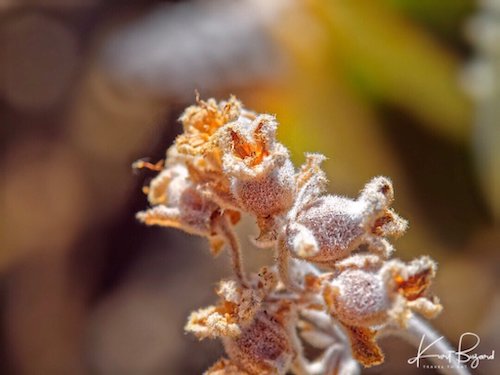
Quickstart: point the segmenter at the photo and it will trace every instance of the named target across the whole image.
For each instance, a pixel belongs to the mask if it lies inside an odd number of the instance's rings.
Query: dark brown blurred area
[[[488,102],[469,96],[460,78],[465,64],[482,51],[465,37],[465,24],[481,10],[472,0],[419,1],[415,0],[342,1],[184,1],[0,0],[0,317],[0,374],[199,374],[217,359],[222,350],[218,342],[200,342],[182,332],[189,311],[212,302],[214,283],[230,274],[225,253],[213,260],[204,241],[172,229],[145,227],[135,221],[134,214],[147,206],[141,190],[153,174],[131,171],[131,162],[144,157],[157,162],[180,130],[177,118],[199,90],[201,96],[223,99],[234,93],[248,108],[278,115],[280,140],[289,147],[298,166],[306,151],[325,153],[331,192],[354,196],[371,176],[382,174],[392,177],[395,186],[397,211],[411,222],[409,233],[395,244],[401,259],[428,253],[441,264],[434,289],[446,309],[434,324],[454,345],[462,332],[478,332],[484,352],[500,347],[499,242],[498,220],[500,216],[498,174],[500,140],[495,130],[483,124],[484,102],[498,108],[498,93]],[[405,363],[415,350],[399,341],[384,340],[387,363],[366,373],[425,373]],[[248,217],[238,226],[250,270],[272,260],[272,254],[252,248],[249,237],[257,232]],[[494,374],[499,361],[481,364],[475,374]],[[500,113],[492,121],[498,128]]]

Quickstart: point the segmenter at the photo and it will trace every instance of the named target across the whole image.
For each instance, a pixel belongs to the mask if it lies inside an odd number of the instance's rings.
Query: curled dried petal
[[[211,136],[223,125],[238,118],[241,113],[241,103],[233,96],[226,102],[217,103],[214,99],[209,99],[205,101],[197,99],[197,104],[187,108],[179,119],[182,123],[184,128],[184,133],[175,141],[180,152],[191,154],[196,153],[195,151],[206,144]]]
[[[250,288],[245,287],[233,280],[223,280],[218,285],[216,292],[220,299],[217,305],[195,311],[191,314],[185,327],[186,331],[193,333],[199,338],[235,337],[241,334],[242,330],[250,324],[251,324],[257,312],[261,309],[261,305],[264,294]]]
[[[386,267],[392,269],[391,277],[393,278],[398,290],[407,300],[411,301],[423,296],[425,292],[429,287],[435,275],[437,266],[433,260],[426,256],[424,256],[411,261],[407,266],[392,267],[388,266]]]
[[[384,356],[382,351],[376,342],[375,338],[376,336],[376,331],[372,329],[362,327],[350,326],[345,326],[347,332],[351,341],[351,346],[353,357],[365,367],[369,367],[381,364],[384,360]]]
[[[179,204],[181,193],[191,185],[188,179],[189,174],[187,168],[181,164],[175,164],[164,169],[150,182],[148,194],[148,200],[151,205],[157,205],[161,204],[173,206],[177,206]]]
[[[188,319],[188,322],[185,327],[185,330],[192,333],[200,339],[224,337],[236,337],[241,334],[241,330],[233,316],[233,307],[230,303],[226,305],[217,306],[210,306],[191,313]]]

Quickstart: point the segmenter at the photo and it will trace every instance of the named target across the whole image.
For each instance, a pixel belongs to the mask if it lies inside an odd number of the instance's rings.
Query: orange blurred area
[[[145,227],[135,221],[134,214],[148,204],[142,190],[155,173],[147,170],[132,171],[131,164],[139,158],[156,164],[182,128],[176,119],[195,99],[195,90],[204,98],[226,99],[234,93],[248,109],[277,115],[280,140],[289,148],[296,166],[303,162],[305,152],[321,152],[329,158],[325,164],[331,193],[354,196],[373,175],[390,175],[395,187],[397,211],[410,222],[409,232],[395,243],[398,257],[406,260],[425,253],[440,262],[434,289],[446,309],[433,324],[455,345],[462,332],[477,332],[485,349],[500,348],[499,244],[500,192],[500,6],[496,0],[475,3],[471,0],[330,0],[158,1],[42,0],[0,1],[0,191],[2,199],[0,222],[0,374],[199,374],[218,358],[223,348],[216,342],[200,342],[182,332],[189,311],[212,301],[215,282],[229,274],[227,253],[213,260],[204,241],[172,229]],[[387,363],[366,373],[424,373],[406,363],[415,350],[399,341],[383,340]],[[248,268],[254,270],[272,259],[273,254],[254,248],[249,238],[258,232],[250,217],[238,224]],[[476,374],[494,374],[499,361],[480,364]]]

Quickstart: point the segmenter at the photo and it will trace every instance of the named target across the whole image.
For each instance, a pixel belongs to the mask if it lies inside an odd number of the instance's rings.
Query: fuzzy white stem
[[[238,279],[242,284],[246,284],[246,276],[244,271],[241,251],[241,247],[237,236],[232,227],[226,215],[222,215],[219,219],[217,224],[220,230],[220,235],[223,236],[226,243],[229,248],[231,254],[232,266],[234,273]]]
[[[425,321],[413,313],[410,319],[409,318],[407,329],[402,329],[394,327],[388,328],[380,332],[380,336],[397,336],[402,338],[417,348],[421,347],[422,355],[428,356],[429,361],[433,363],[442,374],[447,375],[470,375],[469,369],[459,362],[454,354],[455,349],[451,347],[447,340],[435,330]],[[437,357],[432,357],[437,355],[446,357],[446,359],[441,359]],[[425,349],[425,355],[423,352]]]

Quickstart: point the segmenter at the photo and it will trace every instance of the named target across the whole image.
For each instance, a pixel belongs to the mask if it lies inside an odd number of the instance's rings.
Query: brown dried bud
[[[166,197],[159,198],[155,196],[155,202],[166,201],[165,203],[173,203],[172,205],[160,204],[153,207],[145,211],[137,213],[136,217],[142,222],[148,225],[157,225],[178,228],[183,230],[189,233],[208,237],[214,234],[213,222],[212,219],[218,215],[219,206],[205,197],[188,181],[181,182],[174,179],[173,181],[179,183],[173,184],[174,188],[165,189],[174,193]],[[182,188],[182,190],[176,190],[176,187]]]
[[[291,306],[287,303],[282,303],[281,305],[273,306],[273,309],[260,311],[256,316],[252,324],[245,328],[239,336],[235,338],[224,338],[223,342],[225,350],[232,362],[245,371],[252,375],[271,374],[285,374],[288,370],[296,354],[291,341],[291,316],[295,313],[289,309]]]
[[[148,200],[151,205],[157,205],[161,204],[169,206],[178,206],[180,201],[182,192],[188,188],[190,184],[188,171],[185,165],[179,164],[175,164],[162,170],[150,183],[148,190]]]

